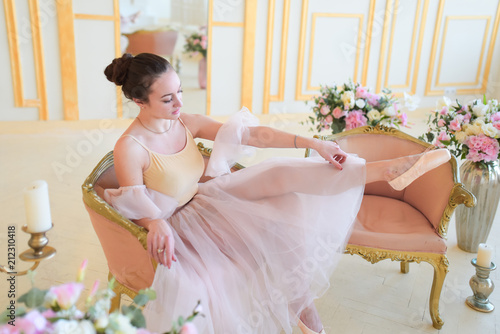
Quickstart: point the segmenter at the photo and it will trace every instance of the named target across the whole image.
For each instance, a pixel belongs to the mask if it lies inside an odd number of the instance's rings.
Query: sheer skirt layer
[[[286,333],[291,333],[296,315],[329,288],[329,279],[344,249],[361,203],[365,181],[365,161],[354,156],[349,156],[341,172],[320,158],[281,158],[271,159],[231,174],[224,175],[200,185],[198,194],[181,209],[166,217],[174,232],[177,261],[170,269],[158,265],[153,286],[157,293],[157,299],[146,306],[145,313],[149,329],[160,332],[169,330],[173,320],[190,314],[198,300],[202,301],[204,317],[197,317],[195,322],[200,333],[279,333],[283,328]]]

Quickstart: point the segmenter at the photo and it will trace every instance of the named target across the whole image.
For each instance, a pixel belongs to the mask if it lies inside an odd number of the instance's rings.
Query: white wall
[[[388,85],[404,83],[410,64],[410,83],[416,77],[416,94],[422,97],[421,106],[432,108],[439,95],[426,95],[427,76],[431,75],[430,92],[445,88],[450,92],[456,89],[480,87],[484,77],[489,47],[494,44],[486,93],[489,98],[500,98],[500,32],[492,44],[491,38],[499,1],[485,0],[470,1],[462,0],[447,0],[443,9],[441,25],[437,34],[434,66],[430,69],[437,14],[441,2],[437,0],[420,1],[429,4],[427,13],[424,18],[422,6],[417,13],[417,0],[401,1],[395,24],[392,57],[388,63],[389,38],[392,30],[391,19],[388,23],[385,48],[382,48],[384,30],[386,1],[374,0],[373,32],[367,62],[365,62],[365,48],[362,42],[357,68],[357,80],[365,73],[367,85],[376,88],[380,72],[381,83],[385,83],[386,69],[389,64]],[[302,5],[302,1],[291,1],[288,34],[284,101],[269,102],[269,113],[309,112],[304,100],[296,97],[296,85],[304,96],[312,96],[318,92],[308,88],[308,73],[311,79],[310,86],[344,81],[354,75],[353,55],[349,56],[349,46],[357,47],[353,37],[365,34],[369,23],[371,0],[338,1],[322,0],[308,0],[305,46],[299,51]],[[234,26],[215,26],[212,33],[212,55],[210,109],[212,115],[227,115],[241,108],[242,70],[245,0],[214,0],[212,21],[229,23]],[[115,89],[102,75],[103,68],[114,58],[113,29],[111,22],[76,19],[75,24],[80,119],[115,118]],[[49,115],[49,120],[63,120],[61,74],[55,0],[40,1],[42,37]],[[0,94],[3,103],[0,112],[0,121],[23,120],[39,120],[38,109],[30,107],[15,108],[6,25],[0,23]],[[264,108],[265,55],[266,51],[268,0],[258,0],[256,38],[254,54],[253,97],[251,108],[255,113],[261,113]],[[28,1],[15,1],[23,71],[23,91],[26,98],[36,98],[36,85],[29,25]],[[277,93],[280,55],[282,8],[285,0],[276,0],[274,38],[269,94]],[[112,11],[112,0],[73,0],[75,13],[111,15]],[[421,49],[415,48],[413,59],[409,63],[409,55],[415,18],[417,19],[417,32],[423,31]],[[337,16],[317,18],[314,37],[311,35],[312,13],[332,13]],[[339,17],[337,13],[362,15],[362,31],[357,30],[359,19],[351,17]],[[303,80],[297,84],[298,63],[303,54]],[[459,87],[460,82],[475,82],[478,66],[480,70],[479,83]],[[480,94],[469,93],[454,96],[463,100],[475,98]],[[439,82],[450,83],[442,87],[436,87],[437,68],[441,68]],[[441,55],[440,51],[447,17],[446,44]],[[4,7],[0,4],[0,21],[5,22]],[[314,57],[310,73],[308,63],[311,49]],[[478,51],[482,46],[483,36],[487,36],[483,54]],[[395,88],[395,92],[409,91],[409,88]],[[414,44],[419,43],[417,34]],[[382,50],[383,61],[379,62]],[[488,16],[489,24],[485,31]]]

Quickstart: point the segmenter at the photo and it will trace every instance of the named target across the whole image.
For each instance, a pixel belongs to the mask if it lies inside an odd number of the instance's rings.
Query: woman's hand
[[[336,142],[332,141],[315,140],[315,144],[313,148],[315,150],[326,160],[337,168],[341,170],[343,169],[342,164],[347,160],[347,155],[339,146]]]
[[[173,261],[177,261],[174,252],[174,240],[172,231],[170,227],[166,221],[162,219],[158,219],[148,223],[147,229],[149,230],[147,238],[148,251],[151,257],[159,263],[166,266],[170,269]]]

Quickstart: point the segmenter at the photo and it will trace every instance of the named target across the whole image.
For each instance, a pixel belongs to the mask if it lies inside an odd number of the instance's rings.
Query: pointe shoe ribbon
[[[318,333],[310,329],[299,319],[298,320],[298,326],[302,333],[305,334],[326,334],[325,330],[323,329]]]
[[[416,162],[416,163],[403,173],[389,182],[389,185],[396,190],[402,190],[405,188],[415,180],[424,174],[450,160],[451,158],[450,152],[446,149],[438,149],[434,150],[431,150],[424,153],[422,155]]]

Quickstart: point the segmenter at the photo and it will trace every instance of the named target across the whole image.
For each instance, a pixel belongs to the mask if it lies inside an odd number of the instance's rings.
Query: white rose
[[[438,100],[436,104],[436,108],[437,110],[441,110],[444,107],[449,107],[451,103],[451,101],[448,97],[444,96],[443,95],[442,99]]]
[[[497,107],[498,105],[498,100],[494,99],[488,101],[488,105],[492,106],[493,107]]]
[[[460,132],[456,132],[455,135],[456,138],[459,143],[464,143],[465,139],[467,138],[467,134],[463,131],[458,131]]]
[[[468,136],[474,135],[478,135],[482,133],[482,131],[481,126],[475,125],[470,125],[466,127],[465,131]]]
[[[367,116],[370,121],[379,120],[380,120],[381,116],[380,112],[374,108],[367,113]]]
[[[135,334],[137,330],[136,329],[135,327],[131,325],[130,320],[128,317],[122,314],[118,313],[112,313],[109,317],[109,321],[112,325],[112,327],[117,329],[117,333],[118,332],[125,334]]]
[[[86,320],[78,321],[74,320],[59,319],[54,325],[54,329],[52,333],[55,334],[95,334],[95,329],[93,325],[90,321]]]
[[[480,118],[476,119],[473,123],[473,125],[481,127],[486,124],[483,118]]]
[[[366,104],[364,100],[362,99],[357,99],[355,103],[357,107],[361,109],[365,107]]]
[[[95,327],[98,329],[104,329],[108,326],[109,322],[108,318],[106,315],[102,315],[98,317],[95,322]]]
[[[341,95],[341,99],[344,105],[345,109],[351,109],[354,107],[355,101],[354,93],[351,91],[346,91]]]
[[[489,124],[484,124],[481,128],[484,134],[489,137],[494,138],[498,138],[498,130],[494,127],[492,123],[487,123]]]
[[[382,114],[390,117],[396,116],[396,111],[393,106],[392,106],[385,108],[382,112]]]
[[[475,104],[477,105],[472,106],[472,108],[474,116],[479,117],[485,116],[487,111],[488,111],[488,106],[485,105],[481,103]]]

